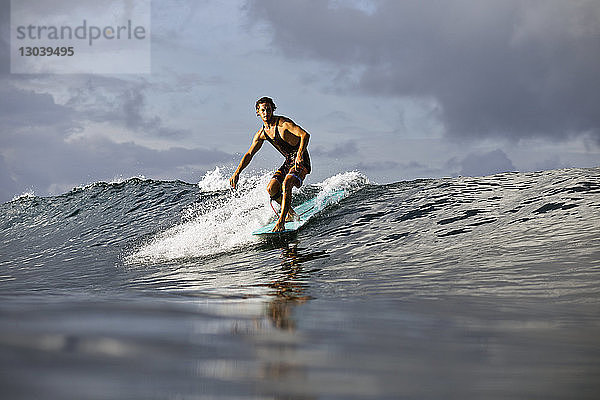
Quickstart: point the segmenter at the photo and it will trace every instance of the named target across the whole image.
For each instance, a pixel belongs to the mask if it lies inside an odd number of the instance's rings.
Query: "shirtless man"
[[[272,144],[285,158],[283,165],[276,171],[267,187],[270,197],[281,205],[281,213],[273,230],[275,232],[285,230],[285,220],[296,216],[291,206],[292,188],[301,186],[307,174],[311,173],[311,165],[307,147],[311,135],[287,117],[274,115],[276,107],[272,99],[264,96],[256,102],[256,112],[263,122],[262,128],[255,134],[249,149],[242,158],[236,170],[230,179],[231,186],[235,189],[241,172],[247,166],[266,140]]]

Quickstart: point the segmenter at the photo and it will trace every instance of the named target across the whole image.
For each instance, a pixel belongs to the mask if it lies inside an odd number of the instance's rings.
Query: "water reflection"
[[[275,298],[267,304],[267,309],[266,314],[275,327],[284,330],[295,330],[295,325],[294,320],[291,316],[291,312],[296,305],[304,303],[312,298],[308,293],[308,282],[309,272],[305,271],[304,264],[312,260],[329,257],[325,251],[309,252],[308,249],[299,247],[299,241],[281,245],[280,262],[280,269],[284,275],[270,282],[266,286],[274,290],[270,295]]]
[[[296,332],[296,322],[294,318],[294,310],[296,306],[305,303],[313,298],[310,294],[310,274],[316,270],[307,268],[310,261],[330,256],[324,251],[313,252],[299,246],[299,242],[295,241],[277,246],[280,250],[278,271],[282,273],[265,285],[273,291],[269,295],[273,297],[266,305],[265,315],[279,334],[274,335],[264,332],[256,347],[257,356],[260,361],[261,391],[277,399],[310,399],[317,398],[306,394],[306,390],[301,383],[308,381],[308,373],[307,366],[303,364],[301,355],[302,339]]]

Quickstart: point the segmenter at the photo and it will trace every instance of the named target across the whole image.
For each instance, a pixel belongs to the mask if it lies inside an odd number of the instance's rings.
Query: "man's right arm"
[[[261,130],[255,134],[252,143],[249,149],[242,158],[236,170],[230,179],[230,184],[232,188],[236,188],[239,176],[242,170],[246,168],[257,151],[261,148],[263,141],[260,136],[261,136]]]

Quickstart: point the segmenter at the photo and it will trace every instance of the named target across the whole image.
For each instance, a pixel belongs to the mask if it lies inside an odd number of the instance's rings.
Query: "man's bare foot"
[[[273,232],[279,232],[285,230],[285,221],[282,221],[280,218],[276,224],[272,231]]]
[[[286,222],[291,222],[296,220],[299,219],[297,215],[294,210],[290,208],[286,217]]]

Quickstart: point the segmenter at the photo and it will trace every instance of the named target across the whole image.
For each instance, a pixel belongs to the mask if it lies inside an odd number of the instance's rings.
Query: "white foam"
[[[105,182],[110,185],[114,185],[121,184],[128,181],[136,179],[144,181],[150,180],[143,175],[140,175],[132,176],[128,178],[124,178],[124,176],[122,175],[117,175],[119,176],[114,176],[112,180]]]
[[[353,191],[365,185],[370,183],[367,177],[357,171],[349,171],[351,172],[346,172],[335,175],[326,179],[322,182],[314,185],[320,187],[323,191],[327,193],[335,190],[344,189],[348,191]]]
[[[186,210],[183,215],[184,222],[159,234],[152,240],[127,259],[131,262],[167,260],[182,258],[200,257],[223,253],[248,244],[255,240],[251,233],[266,223],[273,214],[268,204],[269,197],[265,189],[271,174],[266,174],[251,176],[240,182],[238,189],[227,192],[214,201],[205,201]],[[199,184],[203,191],[213,191],[219,188],[229,188],[228,178],[217,168],[207,174]]]
[[[201,257],[224,253],[259,241],[252,232],[264,225],[274,216],[269,204],[269,197],[265,189],[271,177],[270,171],[253,175],[244,173],[237,189],[227,192],[214,201],[205,201],[186,210],[182,217],[184,222],[159,234],[125,260],[129,263]],[[319,195],[338,189],[354,189],[368,180],[357,172],[347,172],[327,179],[321,183],[314,185],[321,188]],[[213,171],[208,172],[199,184],[203,191],[213,191],[217,188],[229,187],[229,177],[223,175],[221,169],[217,168]]]
[[[215,167],[215,169],[211,171],[207,171],[203,178],[198,184],[198,186],[202,191],[207,192],[224,190],[229,188],[229,181],[223,175],[219,167]]]
[[[31,190],[28,190],[19,195],[15,195],[12,199],[11,201],[25,200],[32,199],[36,197],[33,189],[29,189]]]

